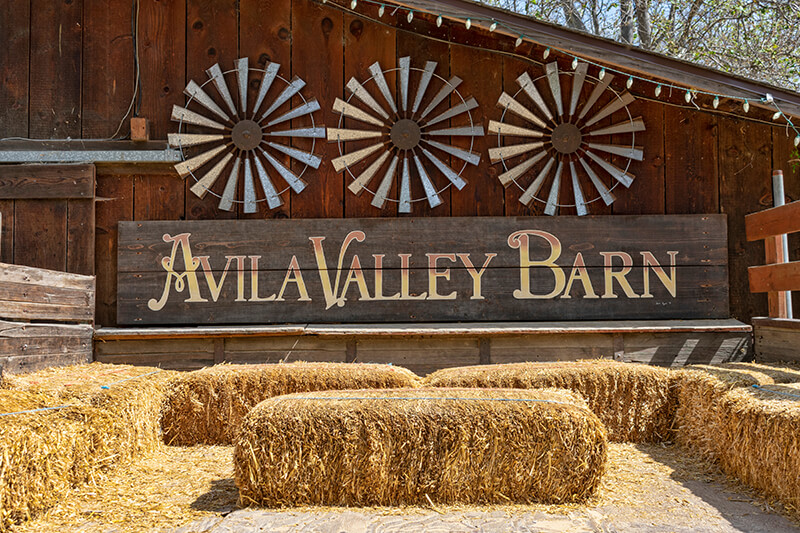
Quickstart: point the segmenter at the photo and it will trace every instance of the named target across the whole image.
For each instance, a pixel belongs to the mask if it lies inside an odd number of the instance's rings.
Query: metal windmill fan
[[[423,69],[411,67],[410,57],[401,57],[397,68],[383,70],[377,61],[368,68],[372,76],[363,83],[351,77],[347,85],[350,95],[346,101],[337,98],[332,109],[340,114],[338,129],[327,128],[328,141],[338,141],[340,157],[331,160],[337,172],[346,170],[353,180],[348,187],[357,196],[365,190],[374,196],[372,205],[381,209],[387,201],[399,203],[398,212],[411,213],[411,204],[426,199],[432,208],[442,204],[440,194],[452,185],[460,190],[467,184],[461,175],[468,164],[477,165],[481,155],[472,151],[474,137],[484,135],[483,127],[474,123],[470,111],[478,106],[474,98],[465,99],[457,89],[462,80],[456,76],[446,79],[434,73],[438,62],[428,61]],[[420,180],[425,197],[412,198],[411,180],[413,174]],[[470,138],[470,145],[467,150],[448,144],[449,137]],[[370,140],[368,146],[347,153],[344,142]],[[388,198],[398,169],[400,173],[399,198]],[[399,92],[390,89],[385,76],[397,71]],[[345,116],[364,125],[366,129],[343,129]],[[452,95],[456,104],[438,114],[432,113]],[[442,160],[453,156],[464,163],[459,170],[455,170]],[[464,116],[466,125],[449,127],[446,121]],[[375,88],[389,109],[382,106],[367,88]],[[374,177],[386,166],[377,188],[370,187]],[[440,87],[429,100],[426,95],[432,85]],[[356,175],[353,168],[363,161],[368,164]],[[416,80],[416,90],[411,95],[411,84]],[[354,97],[365,107],[354,105]]]
[[[612,190],[620,184],[629,188],[635,176],[628,171],[632,160],[642,161],[644,151],[635,145],[635,133],[646,130],[642,117],[633,118],[628,108],[635,98],[627,91],[620,94],[610,87],[613,75],[605,75],[602,80],[587,75],[587,63],[579,63],[573,72],[559,72],[556,61],[546,65],[546,74],[534,80],[526,71],[516,80],[520,88],[513,96],[503,92],[497,104],[503,111],[500,121],[489,121],[489,132],[498,136],[498,147],[488,150],[493,163],[502,162],[504,172],[498,176],[503,186],[507,187],[513,183],[523,191],[519,201],[526,205],[535,200],[546,204],[545,214],[554,215],[558,207],[575,207],[579,216],[588,214],[587,205],[601,199],[608,206],[616,200]],[[630,144],[606,144],[595,141],[597,136],[630,134]],[[575,203],[559,203],[559,195],[565,179],[571,179]],[[568,76],[572,77],[569,107],[564,107],[562,95],[562,81]],[[620,121],[602,128],[597,123],[619,111],[623,111],[628,115]],[[553,105],[546,103],[535,83],[545,77]],[[583,86],[587,81],[594,86],[589,98],[578,107]],[[623,170],[607,160],[609,154],[627,158],[627,164]],[[522,127],[504,122],[509,113],[523,119],[529,127]],[[589,162],[593,163],[611,177],[613,183],[608,187]],[[597,110],[594,106],[607,90],[613,95],[609,103]],[[544,165],[532,179],[528,173],[536,164],[543,161]],[[535,106],[529,107],[520,102],[518,96],[522,92]],[[593,189],[598,194],[587,201],[584,185]],[[520,144],[502,144],[506,138],[527,139]],[[546,200],[539,196],[547,180],[550,184]],[[564,177],[567,168],[570,178]],[[591,185],[584,183],[587,177]]]
[[[322,159],[313,153],[316,139],[325,138],[325,126],[315,124],[313,113],[321,109],[316,99],[306,100],[301,91],[306,83],[296,76],[290,82],[279,75],[280,64],[268,63],[264,69],[249,68],[247,58],[240,58],[235,63],[235,68],[224,73],[217,63],[206,71],[210,78],[201,85],[191,80],[183,91],[190,97],[186,107],[174,106],[171,119],[179,123],[178,133],[168,135],[170,145],[181,149],[184,160],[174,166],[182,177],[192,176],[196,183],[191,187],[191,191],[202,199],[208,193],[219,198],[219,208],[230,212],[235,204],[243,204],[244,213],[256,213],[257,203],[266,201],[271,210],[283,205],[281,195],[290,189],[299,194],[307,186],[302,177],[308,167],[318,168]],[[248,84],[251,73],[261,77],[260,87],[252,107],[248,106]],[[238,101],[234,100],[224,77],[229,74],[234,74],[238,87]],[[277,110],[297,95],[303,103],[277,116]],[[204,88],[211,82],[227,108],[223,110]],[[302,170],[297,174],[283,162],[284,155],[303,164]],[[310,152],[288,145],[298,143],[300,139],[309,139]],[[236,199],[238,184],[243,174],[244,199]],[[186,133],[185,128],[189,125],[196,126],[207,133]],[[293,127],[289,124],[294,120],[310,123],[303,127]],[[279,190],[273,180],[277,176],[285,186]],[[255,182],[257,176],[263,196],[257,190]],[[224,180],[224,186],[216,186]],[[262,103],[267,107],[262,112]]]

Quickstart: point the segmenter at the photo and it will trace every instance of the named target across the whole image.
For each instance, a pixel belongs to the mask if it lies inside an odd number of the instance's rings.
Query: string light
[[[440,15],[439,15],[436,20],[436,23],[437,27],[441,27],[441,25],[443,21],[443,17]]]
[[[357,6],[357,0],[351,0],[351,5],[350,3],[351,10],[355,10]]]
[[[545,49],[543,53],[543,59],[547,59],[549,57],[550,53],[550,49],[549,47]]]
[[[626,86],[629,90],[632,87],[633,83],[633,78],[631,75],[626,82]]]
[[[414,17],[414,13],[413,10],[409,10],[407,17],[407,22],[410,23],[411,23]]]
[[[662,85],[660,84],[658,84],[655,89],[654,93],[656,97],[659,97],[662,91]]]
[[[797,147],[800,145],[800,135],[799,135],[795,137],[794,142],[794,146]]]
[[[601,68],[600,73],[599,71],[598,78],[601,80],[603,80],[605,76],[606,72],[606,70],[605,68]]]
[[[378,16],[381,17],[384,15],[385,11],[385,7],[382,3],[378,11]]]
[[[574,57],[571,65],[573,70],[576,70],[578,66],[578,58],[576,57]]]
[[[713,108],[716,109],[718,108],[720,102],[720,98],[717,96],[716,95],[713,101]]]
[[[743,105],[743,109],[745,113],[748,113],[749,111],[750,105],[748,100],[746,99],[745,98]]]
[[[494,22],[490,25],[489,30],[490,32],[494,32],[496,30],[497,26],[497,22]]]
[[[471,25],[472,23],[470,18],[467,18],[465,22],[465,27],[468,31],[471,27]]]
[[[690,90],[687,90],[684,97],[686,103],[690,103],[692,99],[692,95]]]
[[[516,39],[515,43],[515,47],[519,47],[522,43],[523,42],[523,38],[521,35]]]
[[[780,111],[778,111],[774,113],[772,117],[772,120],[777,120],[782,116],[782,112]]]

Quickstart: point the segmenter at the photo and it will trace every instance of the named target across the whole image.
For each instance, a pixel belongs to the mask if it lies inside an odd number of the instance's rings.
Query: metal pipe
[[[775,207],[781,206],[785,205],[784,178],[782,170],[773,170],[772,177],[773,199],[773,203]],[[785,263],[789,262],[788,251],[788,238],[786,234],[781,235],[782,246],[780,262]],[[787,313],[787,318],[793,319],[792,300],[792,295],[790,291],[784,291]]]

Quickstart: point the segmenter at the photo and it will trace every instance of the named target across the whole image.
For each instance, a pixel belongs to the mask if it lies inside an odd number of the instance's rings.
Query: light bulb
[[[662,91],[662,85],[660,84],[658,85],[657,85],[654,92],[656,97],[659,97]]]
[[[407,16],[407,22],[411,23],[414,17],[414,15],[413,11],[409,11],[409,12]]]
[[[352,0],[350,6],[353,11],[356,8],[357,4],[357,0]]]
[[[522,44],[523,40],[522,36],[520,36],[516,39],[515,43],[515,47],[519,47]]]
[[[601,68],[600,73],[599,71],[598,78],[601,80],[603,80],[605,76],[606,71],[605,68]]]
[[[549,57],[550,53],[550,49],[549,47],[545,49],[543,53],[543,59],[547,59]]]
[[[797,147],[800,145],[800,135],[799,135],[795,137],[794,142],[794,146]]]
[[[687,90],[685,94],[685,101],[688,103],[690,103],[692,99],[692,95],[690,90]]]
[[[441,27],[441,25],[443,21],[443,19],[441,15],[439,15],[436,20],[436,23],[437,27]]]
[[[378,16],[381,17],[384,15],[385,11],[385,6],[382,4],[379,8],[378,12]]]
[[[575,57],[572,62],[572,66],[571,64],[573,70],[577,69],[578,65],[578,59],[579,58]]]
[[[748,100],[745,99],[743,105],[743,109],[745,113],[749,112],[750,105],[749,104]]]
[[[777,120],[781,117],[782,113],[779,111],[778,111],[774,113],[772,117],[773,120]]]
[[[717,96],[716,95],[713,101],[713,105],[714,109],[717,109],[719,105],[720,101],[719,97]]]
[[[633,83],[633,78],[631,77],[629,77],[626,83],[626,87],[629,89],[632,87]]]
[[[494,22],[490,25],[489,30],[490,32],[494,32],[495,31],[497,27],[497,23],[495,22]]]

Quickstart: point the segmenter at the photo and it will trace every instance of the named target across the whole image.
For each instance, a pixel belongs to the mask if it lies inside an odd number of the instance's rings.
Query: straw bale
[[[77,388],[64,388],[63,383],[81,372],[81,367],[72,367],[50,374],[51,379],[34,384],[12,380],[15,388],[0,391],[0,412],[6,413],[66,405],[66,408],[5,416],[0,420],[0,532],[7,531],[13,523],[26,520],[62,499],[76,484],[98,479],[111,467],[121,461],[127,461],[157,446],[160,441],[160,415],[173,373],[164,371],[109,386],[106,390],[93,383]],[[105,365],[107,370],[114,365]]]
[[[676,439],[678,443],[709,460],[718,458],[721,447],[719,436],[724,430],[725,418],[720,408],[720,401],[723,395],[730,390],[743,387],[800,381],[800,371],[781,366],[750,363],[729,363],[717,365],[692,365],[675,372],[678,392],[678,405],[675,419]]]
[[[530,389],[550,387],[568,389],[579,393],[587,399],[590,408],[607,427],[609,440],[619,442],[659,442],[670,438],[676,402],[676,394],[671,372],[667,369],[632,363],[624,363],[607,360],[586,360],[577,362],[551,363],[520,363],[452,368],[440,370],[428,376],[424,381],[425,387],[492,387]]]
[[[759,388],[745,387],[732,390],[722,396],[719,407],[724,422],[714,432],[720,443],[719,461],[723,470],[771,497],[779,499],[796,517],[800,517],[800,383],[764,385]]]
[[[606,429],[581,398],[565,390],[433,389],[396,389],[361,391],[331,391],[286,395],[263,401],[246,416],[234,450],[235,478],[242,504],[276,507],[306,505],[387,506],[422,504],[535,502],[558,503],[583,501],[595,492],[605,468],[607,452]]]
[[[232,444],[242,419],[251,408],[267,398],[290,393],[329,390],[416,387],[419,381],[419,377],[405,368],[389,365],[345,363],[314,363],[296,362],[287,364],[238,365],[223,364],[182,375],[176,382],[169,396],[162,424],[165,442],[171,445],[220,444]]]

